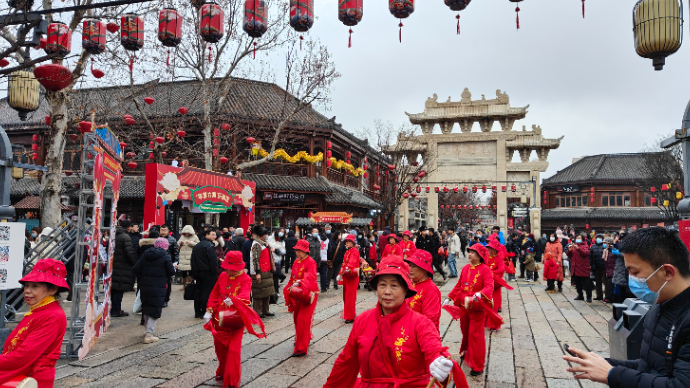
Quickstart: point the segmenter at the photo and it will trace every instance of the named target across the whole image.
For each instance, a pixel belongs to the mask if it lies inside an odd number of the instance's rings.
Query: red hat
[[[502,244],[496,239],[492,239],[487,245],[488,248],[492,248],[500,252]]]
[[[34,266],[31,272],[18,281],[23,284],[26,282],[42,282],[52,284],[58,287],[59,291],[69,291],[69,287],[65,279],[67,275],[66,267],[61,261],[50,258],[46,258],[38,261]]]
[[[303,239],[300,239],[296,244],[294,248],[294,250],[299,250],[308,253],[310,253],[309,244],[309,242]]]
[[[408,264],[404,262],[400,256],[393,255],[389,255],[379,263],[375,276],[370,280],[370,284],[375,290],[377,287],[377,278],[381,275],[397,275],[401,277],[406,284],[407,290],[406,298],[409,298],[417,294],[409,274],[410,270]]]
[[[356,244],[355,236],[351,234],[348,234],[345,239],[345,242],[349,242],[348,241],[352,242]]]
[[[409,231],[405,231],[403,234],[403,236],[407,236],[411,238],[411,232]]]
[[[479,243],[477,243],[468,248],[468,250],[473,250],[478,253],[483,262],[486,259],[488,255],[488,250],[486,247]]]
[[[234,271],[240,271],[245,269],[245,264],[243,260],[243,256],[241,252],[237,251],[229,251],[226,255],[221,265],[223,269]]]
[[[420,249],[415,251],[413,255],[407,257],[405,260],[419,267],[429,273],[432,278],[434,273],[433,269],[432,264],[433,259],[430,253],[424,250]]]

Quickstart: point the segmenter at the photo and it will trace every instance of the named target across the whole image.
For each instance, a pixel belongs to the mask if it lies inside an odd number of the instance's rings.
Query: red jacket
[[[319,293],[319,287],[315,280],[317,277],[317,269],[315,260],[309,256],[301,260],[297,259],[296,260],[293,265],[290,278],[283,292],[286,305],[290,312],[294,311],[296,302],[292,300],[289,295],[289,290],[295,282],[299,280],[305,290]],[[313,275],[308,279],[304,279],[307,274]]]
[[[548,280],[558,280],[558,270],[559,266],[557,261],[550,252],[545,255],[543,277]]]
[[[396,244],[387,244],[384,249],[383,253],[382,254],[382,260],[386,257],[390,255],[393,255],[402,257],[402,250],[400,246]]]
[[[374,265],[374,269],[376,269],[378,261],[377,247],[376,244],[371,244],[369,254],[370,259],[373,263]]]
[[[501,251],[494,257],[489,257],[488,261],[488,265],[491,270],[493,274],[493,279],[501,279],[504,277],[505,269],[505,263],[504,258],[505,254]],[[502,287],[494,281],[494,289],[498,289]]]
[[[449,295],[448,298],[454,301],[457,306],[463,306],[465,297],[472,297],[475,293],[480,292],[487,303],[492,306],[494,302],[492,298],[494,287],[493,273],[487,265],[481,263],[475,266],[468,264],[462,269],[458,282]]]
[[[417,249],[414,242],[410,240],[408,241],[404,241],[404,240],[400,242],[399,241],[398,245],[401,249],[402,254],[404,259],[411,256],[415,253]]]
[[[429,318],[439,331],[441,312],[441,292],[431,278],[428,278],[420,283],[415,283],[415,287],[417,294],[413,297],[406,299],[406,301],[411,309]]]
[[[566,253],[570,260],[570,265],[571,271],[573,276],[584,277],[590,277],[591,268],[589,254],[589,247],[585,241],[579,244],[575,244],[576,248],[567,250]]]

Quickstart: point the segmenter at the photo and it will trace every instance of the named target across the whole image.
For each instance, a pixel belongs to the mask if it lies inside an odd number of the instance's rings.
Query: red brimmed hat
[[[406,236],[410,237],[411,239],[411,233],[410,231],[406,231],[403,233],[403,237]]]
[[[224,260],[221,266],[224,269],[234,271],[240,271],[245,269],[245,264],[243,260],[243,256],[241,252],[237,251],[229,251],[226,255]]]
[[[52,284],[58,287],[59,291],[69,291],[69,287],[65,279],[67,275],[66,267],[61,261],[50,258],[46,258],[38,261],[34,266],[31,272],[18,281],[23,284],[26,282],[42,282]]]
[[[468,250],[473,250],[479,254],[480,258],[484,261],[485,261],[488,255],[488,250],[486,247],[479,243],[477,243],[468,248]]]
[[[350,234],[348,234],[345,239],[345,242],[349,242],[348,241],[352,242],[356,244],[356,240],[354,235]]]
[[[406,257],[405,261],[412,263],[429,273],[432,278],[434,273],[433,270],[432,263],[433,259],[430,253],[424,250],[418,249],[413,255]]]
[[[370,280],[370,284],[375,290],[377,287],[377,281],[379,276],[384,275],[397,275],[401,277],[406,284],[407,290],[406,298],[409,298],[417,294],[409,274],[410,270],[408,264],[404,262],[400,256],[392,255],[388,256],[379,263],[375,276]]]
[[[308,253],[310,253],[309,244],[309,242],[303,239],[297,242],[294,248],[294,250],[299,250]]]
[[[496,239],[492,239],[487,245],[488,248],[492,248],[500,252],[502,244]]]

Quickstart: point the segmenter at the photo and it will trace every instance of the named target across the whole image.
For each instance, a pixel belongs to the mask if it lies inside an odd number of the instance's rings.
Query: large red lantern
[[[298,32],[306,32],[314,25],[314,0],[290,0],[290,24],[293,29]]]
[[[144,23],[142,18],[137,15],[129,12],[121,17],[121,45],[127,50],[136,51],[142,48],[144,43]]]
[[[340,0],[338,8],[338,15],[339,19],[344,25],[352,27],[358,24],[362,20],[363,12],[363,0]],[[350,27],[349,31],[349,35],[350,33],[348,47],[351,47],[351,36],[353,31]]]
[[[414,11],[414,0],[389,0],[389,10],[394,17],[401,19],[409,17]],[[400,20],[399,27],[399,39],[401,43],[401,41],[403,24]]]
[[[40,84],[50,91],[58,91],[63,89],[70,85],[73,81],[73,76],[71,71],[64,66],[57,64],[51,63],[39,66],[34,69],[34,75]]]
[[[519,5],[516,4],[516,10],[515,8],[516,14],[516,24],[518,30],[520,27],[519,16],[519,12],[520,10]],[[510,2],[517,3],[524,1],[522,0],[509,0]]]
[[[259,38],[267,31],[267,8],[264,0],[246,0],[244,11],[244,22],[243,29],[250,37]]]
[[[173,8],[167,8],[160,11],[159,17],[158,39],[165,47],[174,47],[178,46],[182,39],[182,33],[181,29],[183,21],[183,17]]]
[[[82,47],[87,52],[95,55],[100,54],[105,51],[106,37],[106,28],[102,21],[98,19],[88,19],[83,22],[82,37]]]
[[[56,54],[56,57],[63,58],[69,54],[71,50],[71,44],[72,32],[67,25],[61,22],[53,22],[48,25],[47,30],[47,44],[45,50],[46,54]]]
[[[200,10],[200,34],[203,40],[210,43],[216,43],[220,41],[224,34],[224,11],[217,3],[211,2],[203,5]]]

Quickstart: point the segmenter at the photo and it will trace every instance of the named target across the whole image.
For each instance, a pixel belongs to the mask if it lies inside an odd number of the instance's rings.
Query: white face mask
[[[553,242],[555,241],[555,237],[550,237],[550,241]]]

